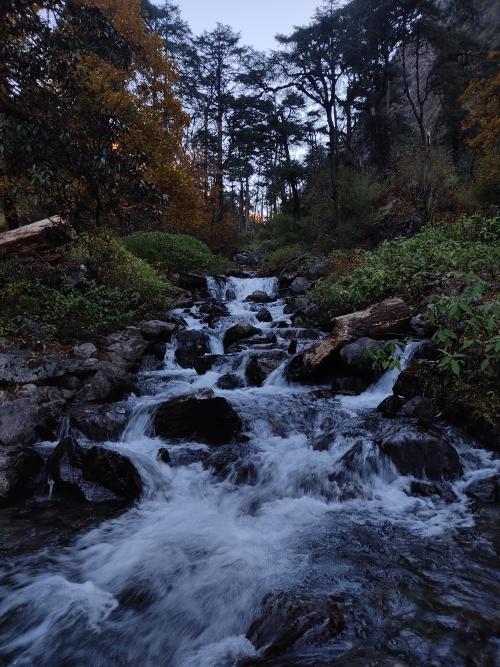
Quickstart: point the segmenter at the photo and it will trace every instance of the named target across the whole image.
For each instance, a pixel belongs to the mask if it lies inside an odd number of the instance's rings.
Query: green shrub
[[[98,236],[84,235],[70,248],[59,265],[53,266],[40,260],[0,260],[0,329],[10,332],[15,330],[14,323],[26,318],[42,326],[44,335],[64,342],[85,338],[119,329],[148,316],[162,315],[170,304],[169,299],[174,296],[174,288],[150,266],[127,251],[119,241]],[[86,278],[75,284],[71,277],[82,263],[88,270]]]
[[[265,259],[264,264],[267,271],[279,271],[291,260],[304,254],[303,248],[297,244],[292,245],[287,245],[279,247],[268,255]]]
[[[500,260],[500,248],[498,241],[500,234],[500,218],[486,219],[471,217],[457,223],[429,225],[411,239],[387,241],[374,251],[356,253],[354,269],[339,276],[331,276],[323,280],[316,286],[313,295],[323,309],[325,324],[333,317],[360,309],[389,297],[398,295],[412,303],[419,303],[432,291],[439,292],[447,289],[447,275],[453,272],[475,273],[488,282],[495,280]]]
[[[167,272],[175,272],[198,271],[215,274],[224,271],[228,266],[228,261],[214,254],[205,243],[188,235],[176,234],[170,234],[159,232],[137,232],[124,239],[125,247],[136,256]]]

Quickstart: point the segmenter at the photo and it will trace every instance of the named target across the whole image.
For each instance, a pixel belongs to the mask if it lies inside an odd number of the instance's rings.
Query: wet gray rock
[[[66,366],[66,360],[63,354],[55,353],[40,353],[28,350],[15,349],[4,353],[0,353],[0,384],[20,384],[41,383],[51,381],[60,377],[67,373]]]
[[[246,636],[258,650],[263,649],[263,657],[270,657],[282,656],[304,647],[316,647],[327,644],[336,638],[342,631],[345,625],[344,618],[335,598],[331,596],[315,597],[305,592],[299,591],[291,591],[268,594],[263,600],[257,616],[248,629]]]
[[[452,503],[457,501],[457,496],[449,484],[434,482],[435,483],[419,480],[413,480],[410,485],[410,495],[412,496],[433,498],[431,497],[438,497],[445,501],[445,502]]]
[[[287,349],[289,355],[293,355],[297,354],[298,344],[298,340],[294,339],[289,342],[288,351]]]
[[[197,448],[179,447],[175,447],[167,451],[171,460],[169,464],[173,467],[187,466],[198,463],[203,463],[211,454],[205,449]]]
[[[136,327],[129,327],[123,331],[110,335],[100,340],[100,358],[104,361],[110,362],[117,370],[121,370],[129,372],[134,372],[138,370],[142,358],[146,352],[149,342],[143,337],[140,329]]]
[[[155,435],[169,439],[188,439],[215,445],[227,444],[235,441],[241,436],[242,424],[241,419],[228,401],[224,398],[215,396],[211,390],[205,390],[199,393],[174,398],[160,405],[157,410],[154,420]]]
[[[297,276],[292,282],[289,286],[289,290],[296,294],[302,294],[311,288],[311,284],[309,280],[302,276]]]
[[[271,296],[265,292],[258,290],[248,296],[245,300],[246,302],[261,303],[270,303],[276,300],[275,297]]]
[[[83,447],[73,438],[69,437],[60,442],[49,459],[49,467],[50,473],[55,482],[55,491],[81,501],[95,503],[117,500],[125,502],[133,502],[142,496],[142,482],[139,474],[135,467],[129,459],[118,452],[106,447],[101,446]]]
[[[259,322],[265,323],[269,323],[273,321],[273,318],[271,312],[266,308],[261,308],[257,313],[256,317]]]
[[[147,341],[159,343],[164,343],[169,342],[178,329],[177,325],[171,322],[166,322],[158,320],[148,320],[150,321],[143,322],[141,326],[141,331],[142,335]]]
[[[130,394],[137,391],[136,381],[134,376],[123,371],[108,368],[100,370],[90,379],[84,385],[78,395],[78,400],[82,402],[86,402],[107,403],[121,400]]]
[[[5,390],[0,390],[0,405],[1,405],[14,399],[13,395],[9,392]]]
[[[125,403],[119,403],[108,405],[79,405],[72,407],[69,413],[69,423],[71,428],[76,430],[91,440],[97,442],[118,441],[127,425],[129,416],[129,406]]]
[[[207,282],[206,275],[200,272],[196,272],[192,271],[194,272],[181,273],[178,278],[178,285],[183,289],[194,291],[203,291],[207,289]]]
[[[431,421],[435,419],[438,412],[435,405],[431,400],[421,396],[416,396],[408,401],[401,407],[400,412],[401,415],[406,417],[415,418],[427,421]]]
[[[210,353],[210,338],[205,332],[196,330],[181,331],[177,334],[176,339],[178,346],[175,352],[175,357],[180,366],[184,368],[193,368],[196,360],[206,354]]]
[[[240,445],[226,445],[219,448],[204,461],[203,465],[205,469],[210,469],[217,475],[235,484],[247,484],[252,485],[256,483],[258,475],[255,463],[250,460],[250,456],[251,452],[250,448]]]
[[[199,375],[203,375],[214,368],[218,363],[224,359],[223,355],[212,354],[208,354],[195,359],[193,363],[194,368]]]
[[[378,374],[373,370],[373,359],[370,353],[376,353],[383,349],[385,343],[368,337],[361,337],[352,343],[345,345],[340,351],[340,357],[346,366],[353,372],[362,375],[369,375],[371,378]]]
[[[225,349],[229,348],[232,345],[244,339],[248,339],[261,334],[262,330],[255,327],[247,321],[243,320],[228,329],[225,333],[223,342]]]
[[[253,386],[261,386],[271,373],[276,370],[287,357],[286,352],[278,350],[272,350],[268,352],[263,352],[252,355],[246,369],[245,374],[249,384]]]
[[[224,304],[219,302],[215,300],[207,300],[200,306],[199,311],[205,316],[204,320],[211,324],[223,317],[227,317],[229,314],[229,309]]]
[[[451,443],[442,436],[413,429],[405,425],[398,424],[387,428],[378,443],[382,452],[391,460],[402,475],[412,475],[418,479],[427,478],[434,481],[453,480],[463,475],[463,470],[458,453]]]
[[[0,446],[8,447],[27,446],[45,439],[49,440],[53,438],[59,426],[66,403],[63,399],[41,403],[35,398],[21,398],[0,405]]]
[[[404,404],[404,399],[393,394],[389,396],[381,402],[377,408],[377,412],[381,413],[385,417],[395,417],[399,412],[401,408]]]
[[[337,377],[332,380],[332,392],[335,394],[353,396],[359,395],[365,391],[370,384],[370,380],[360,377],[350,376],[352,377]]]
[[[98,349],[93,343],[88,342],[76,345],[75,345],[72,351],[73,357],[77,359],[84,360],[88,359],[92,357],[97,353]]]
[[[224,375],[217,381],[216,385],[219,389],[226,390],[231,390],[241,388],[245,386],[245,383],[241,377],[233,373],[229,373]]]
[[[310,305],[310,301],[307,297],[303,296],[298,296],[288,299],[284,309],[284,314],[294,314],[304,312]]]
[[[476,479],[467,484],[464,489],[464,493],[476,502],[483,504],[500,503],[500,474],[496,473],[480,479]]]
[[[31,496],[40,481],[41,475],[44,468],[44,461],[40,454],[31,448],[0,448],[0,505],[8,504]]]

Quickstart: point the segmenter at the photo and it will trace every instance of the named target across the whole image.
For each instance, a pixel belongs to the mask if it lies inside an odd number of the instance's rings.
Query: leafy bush
[[[125,247],[134,255],[167,272],[188,271],[193,270],[210,273],[219,273],[226,269],[229,263],[223,258],[216,256],[205,243],[188,235],[176,234],[168,234],[160,232],[137,232],[124,239]]]
[[[267,271],[279,271],[291,260],[304,254],[303,248],[297,244],[292,245],[287,245],[279,247],[268,255],[265,259],[264,264]]]
[[[321,281],[314,290],[313,296],[323,309],[325,324],[333,317],[360,309],[389,297],[397,295],[413,303],[418,303],[432,292],[446,291],[448,287],[448,274],[454,272],[475,273],[485,280],[495,280],[500,260],[500,248],[498,241],[500,234],[500,218],[486,219],[472,217],[453,224],[438,224],[429,226],[411,239],[387,241],[374,251],[354,253],[354,269],[337,276],[331,276]]]
[[[108,332],[124,327],[145,317],[164,313],[174,292],[172,286],[150,266],[127,251],[119,241],[98,236],[84,236],[68,251],[61,265],[53,266],[40,260],[0,261],[0,328],[12,331],[13,322],[26,318],[41,326],[45,337],[52,337],[64,342]],[[73,276],[78,273],[82,264],[87,268],[86,277],[76,281]]]
[[[487,294],[487,284],[472,273],[464,278],[464,287],[449,294],[435,295],[430,301],[428,308],[428,319],[438,328],[434,336],[434,340],[441,354],[439,365],[441,369],[448,371],[457,377],[464,375],[475,375],[478,370],[494,379],[500,366],[500,301],[492,298]]]

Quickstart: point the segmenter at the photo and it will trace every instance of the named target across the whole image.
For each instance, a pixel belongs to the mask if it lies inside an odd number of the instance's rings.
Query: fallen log
[[[70,224],[60,218],[60,216],[53,216],[49,218],[12,230],[0,234],[0,255],[18,256],[23,255],[33,254],[52,249],[74,240],[75,233]]]

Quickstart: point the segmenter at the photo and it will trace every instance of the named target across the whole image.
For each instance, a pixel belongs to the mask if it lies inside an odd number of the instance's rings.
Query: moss
[[[137,232],[125,238],[124,243],[125,247],[136,256],[148,262],[163,271],[171,273],[176,272],[198,271],[215,274],[220,273],[229,268],[229,263],[225,258],[215,255],[205,243],[188,235],[178,234],[170,234],[159,232]]]
[[[68,342],[116,330],[149,316],[161,315],[170,305],[176,289],[152,267],[129,252],[115,239],[96,236],[84,235],[68,251],[56,267],[40,260],[4,260],[0,262],[0,329],[6,334],[13,334],[16,330],[16,321],[25,318],[34,322],[42,327],[43,337]],[[81,264],[88,269],[84,279],[75,284],[72,275],[78,272]]]

